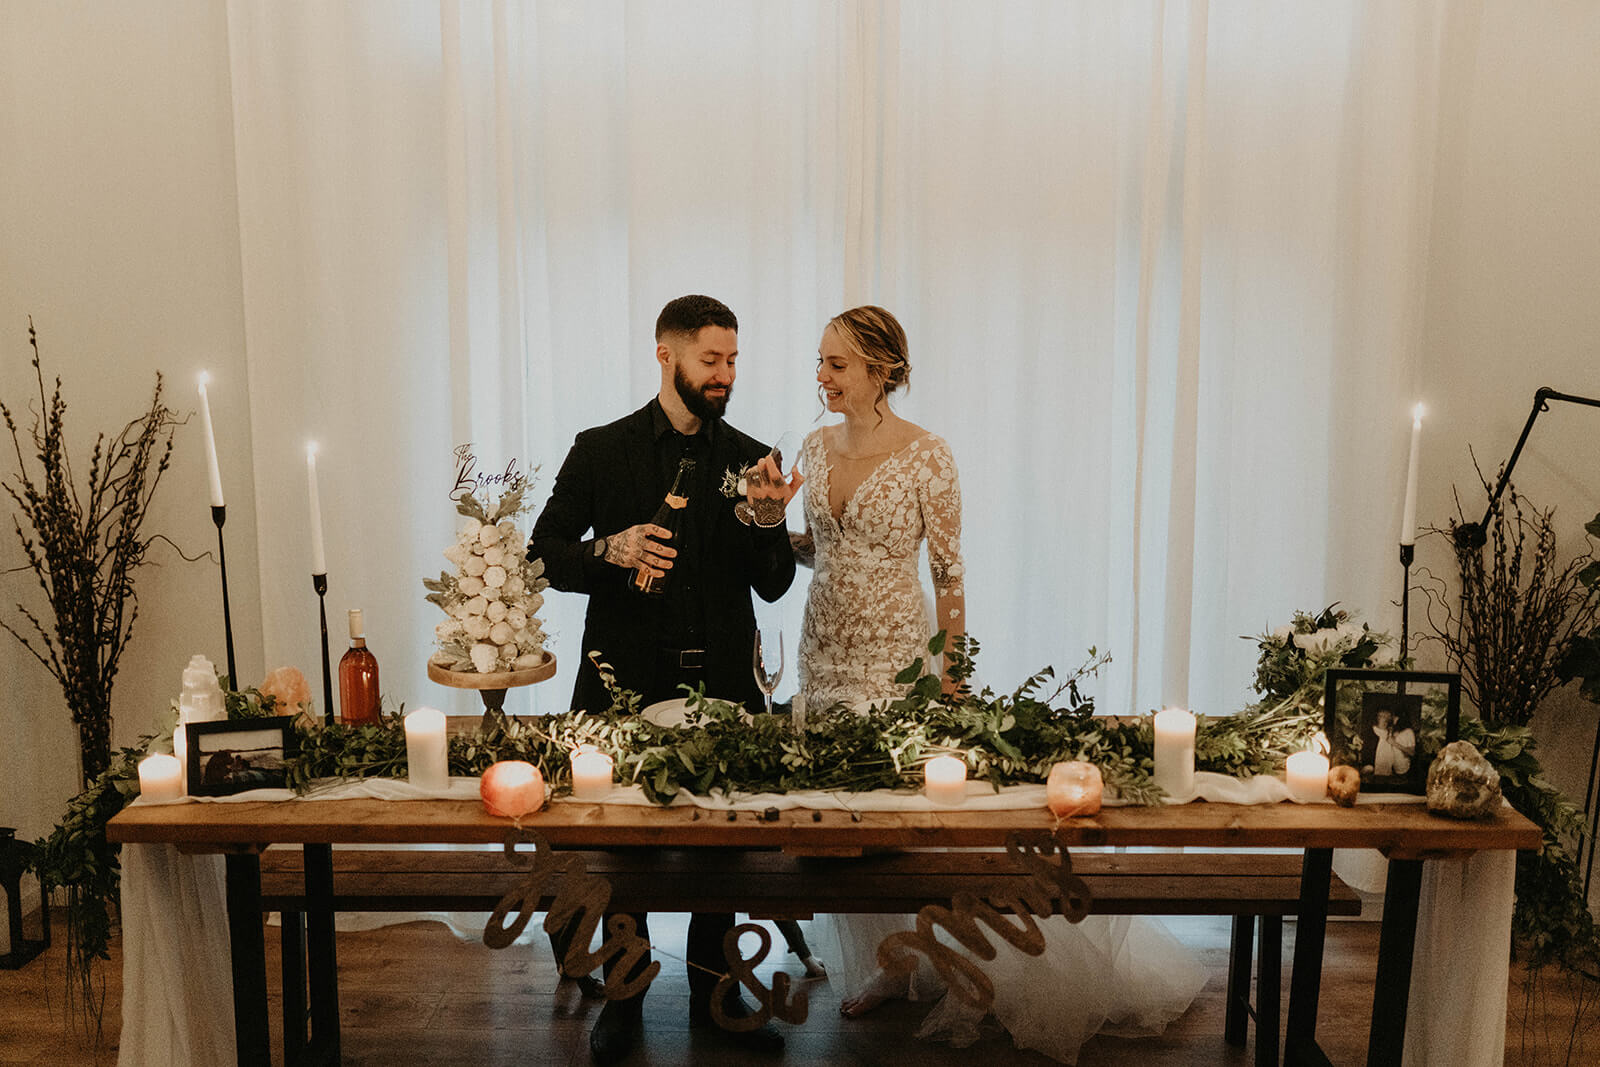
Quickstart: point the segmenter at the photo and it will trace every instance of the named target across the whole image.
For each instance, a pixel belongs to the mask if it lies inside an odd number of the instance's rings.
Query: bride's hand
[[[671,531],[652,523],[644,523],[624,530],[607,538],[605,559],[612,564],[629,569],[647,568],[656,578],[672,567],[676,549],[661,543],[671,538]]]

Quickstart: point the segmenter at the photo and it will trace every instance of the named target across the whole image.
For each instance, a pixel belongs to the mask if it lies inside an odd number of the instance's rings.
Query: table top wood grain
[[[1058,820],[1045,808],[996,811],[859,812],[788,809],[766,818],[759,812],[730,813],[684,806],[666,808],[560,801],[520,821],[555,846],[601,848],[626,846],[776,848],[799,853],[923,847],[995,847],[1017,830],[1054,830],[1062,844],[1077,846],[1201,846],[1235,848],[1377,848],[1403,859],[1491,850],[1535,850],[1543,838],[1536,824],[1507,807],[1488,820],[1462,821],[1429,814],[1423,804],[1361,804],[1352,808],[1297,804],[1241,805],[1200,802],[1169,806],[1105,808],[1095,817]],[[341,799],[128,806],[109,822],[107,833],[112,842],[177,844],[188,851],[225,851],[277,844],[478,844],[503,842],[513,823],[490,815],[476,801]]]

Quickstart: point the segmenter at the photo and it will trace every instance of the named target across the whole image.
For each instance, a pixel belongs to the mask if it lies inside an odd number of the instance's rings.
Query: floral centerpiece
[[[457,510],[465,519],[454,542],[442,553],[456,568],[454,573],[442,571],[438,579],[423,579],[428,601],[440,607],[448,617],[435,628],[438,651],[434,661],[452,671],[490,673],[532,669],[543,664],[545,636],[537,614],[543,604],[542,591],[548,587],[543,561],[526,559],[527,539],[512,520],[529,507],[524,501],[525,481],[504,494],[488,509],[469,492],[457,501]]]

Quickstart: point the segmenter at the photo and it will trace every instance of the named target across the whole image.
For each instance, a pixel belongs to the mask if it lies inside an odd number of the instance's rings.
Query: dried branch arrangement
[[[0,623],[57,679],[80,736],[82,782],[88,785],[108,769],[111,758],[111,688],[138,613],[133,573],[144,563],[152,539],[142,533],[150,503],[169,461],[178,420],[163,400],[163,379],[158,372],[148,409],[113,436],[97,434],[82,491],[74,474],[65,436],[65,403],[59,376],[47,396],[37,335],[30,318],[28,333],[38,391],[31,427],[20,430],[13,410],[0,401],[0,412],[14,444],[17,471],[0,482],[17,507],[11,521],[26,560],[49,606],[48,623],[23,603],[16,606],[26,624]]]

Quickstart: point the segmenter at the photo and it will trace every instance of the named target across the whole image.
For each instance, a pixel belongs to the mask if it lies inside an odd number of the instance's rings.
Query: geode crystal
[[[1430,766],[1427,777],[1427,805],[1430,812],[1461,819],[1490,818],[1501,805],[1502,797],[1498,773],[1470,742],[1456,741],[1444,747]]]

